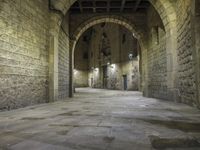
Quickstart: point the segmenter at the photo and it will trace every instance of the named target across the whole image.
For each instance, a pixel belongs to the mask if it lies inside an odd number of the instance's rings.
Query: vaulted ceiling
[[[125,13],[142,12],[146,12],[147,8],[151,5],[150,4],[148,0],[77,0],[72,6],[70,10],[70,13]]]

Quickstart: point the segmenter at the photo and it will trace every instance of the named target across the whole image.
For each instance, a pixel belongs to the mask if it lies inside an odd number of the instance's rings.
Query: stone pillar
[[[143,67],[144,71],[142,75],[143,75],[143,82],[142,80],[143,84],[143,94],[145,97],[149,97],[149,84],[148,79],[149,81],[148,71],[149,73],[148,66],[148,53],[146,48],[142,49],[143,52],[142,55],[143,53],[142,58],[144,60],[141,60],[145,62],[143,62],[144,64],[144,69]]]
[[[50,35],[49,56],[49,102],[52,102],[57,100],[58,98],[58,41],[60,26],[61,22],[61,18],[58,14],[54,13],[51,13],[50,31]]]
[[[192,3],[192,29],[193,45],[194,46],[193,48],[194,52],[193,50],[193,57],[195,65],[195,70],[196,76],[195,74],[196,86],[196,98],[195,96],[197,107],[200,108],[200,8],[199,10],[200,5],[200,1],[198,0],[194,0]]]
[[[196,43],[196,49],[195,47],[196,53],[196,57],[197,63],[196,67],[197,73],[197,98],[198,108],[200,108],[200,11],[199,6],[200,8],[200,2],[199,0],[195,0],[195,21],[196,19],[195,26],[195,34],[196,32],[195,36],[196,40],[195,39]]]
[[[69,63],[70,70],[69,68],[70,72],[69,75],[70,75],[69,79],[70,81],[69,92],[69,96],[72,97],[73,97],[74,93],[74,76],[73,72],[74,68],[74,53],[76,42],[75,38],[71,38],[73,39],[70,39],[70,47],[69,45],[70,49],[70,54],[69,52],[70,59],[70,65]]]
[[[141,59],[142,63],[141,61],[142,68],[141,73],[142,71],[142,88],[143,96],[148,97],[149,97],[149,88],[148,79],[149,81],[148,72],[148,55],[147,51],[148,43],[148,38],[147,40],[146,36],[142,35],[139,39],[138,37],[138,41],[140,41],[141,53],[141,57],[142,57]]]
[[[174,22],[174,27],[170,26],[170,31],[168,27],[166,33],[166,46],[167,64],[167,88],[168,88],[166,100],[167,99],[171,101],[179,101],[179,92],[177,88],[177,75],[178,71],[177,64],[177,35],[176,22],[175,20],[170,23]]]

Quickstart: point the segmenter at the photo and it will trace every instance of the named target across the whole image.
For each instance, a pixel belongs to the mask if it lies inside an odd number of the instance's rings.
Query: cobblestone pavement
[[[3,150],[85,150],[152,150],[156,149],[177,150],[200,150],[200,110],[191,107],[186,105],[149,98],[143,98],[140,92],[107,90],[97,89],[81,88],[76,90],[75,97],[64,101],[60,101],[53,103],[43,104],[0,113],[0,149]]]

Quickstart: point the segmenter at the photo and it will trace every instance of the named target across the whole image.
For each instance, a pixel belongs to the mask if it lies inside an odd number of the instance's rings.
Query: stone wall
[[[159,37],[159,42],[153,43],[156,41],[152,40],[152,44],[150,48],[148,50],[148,66],[149,74],[148,72],[149,78],[149,83],[148,81],[149,87],[149,96],[152,97],[158,98],[167,99],[167,68],[166,49],[166,39],[164,31],[161,30],[163,29],[158,29]]]
[[[48,38],[49,26],[49,17],[48,0],[28,0],[26,1],[11,0],[7,1],[0,1],[0,45],[0,88],[0,110],[5,109],[10,109],[22,107],[33,104],[45,102],[48,100],[48,47],[49,43]]]
[[[67,22],[63,22],[62,26],[59,33],[59,39],[58,56],[58,98],[61,99],[67,99],[65,98],[69,97],[69,42],[68,31],[67,20],[64,20]]]
[[[89,44],[91,36],[91,30],[88,30],[90,31],[84,33],[80,38],[75,48],[74,55],[74,86],[77,87],[88,87],[88,74],[89,70],[88,65],[89,65],[88,58]]]
[[[73,36],[73,35],[80,26],[82,24],[89,20],[97,19],[102,18],[113,18],[117,17],[121,18],[126,19],[131,23],[135,25],[135,28],[139,34],[139,32],[141,33],[146,31],[146,19],[143,19],[147,17],[146,13],[141,13],[135,12],[137,13],[133,13],[129,14],[127,13],[119,15],[113,15],[113,16],[106,13],[104,14],[92,14],[94,13],[88,14],[71,14],[70,16],[70,20],[69,24],[70,28],[70,35]]]
[[[166,36],[162,22],[159,16],[156,11],[152,8],[150,8],[148,12],[148,18],[149,38],[149,44],[147,53],[148,71],[148,96],[158,98],[167,99],[167,66],[166,47]]]
[[[120,90],[124,89],[123,80],[123,75],[127,75],[127,90],[139,90],[139,60],[137,56],[137,52],[138,44],[136,39],[134,38],[132,33],[123,27],[112,23],[101,23],[103,24],[98,24],[94,26],[84,33],[77,44],[75,51],[75,70],[74,74],[75,78],[75,85],[81,85],[83,81],[87,81],[86,76],[88,80],[90,86],[96,88],[101,88],[116,89]],[[83,59],[83,51],[88,51],[88,60]],[[102,49],[106,49],[109,50],[110,55],[104,56]],[[131,52],[134,56],[134,60],[132,61],[129,60],[129,55]],[[89,42],[83,42],[83,37],[88,37]],[[84,71],[84,70],[90,72],[87,77]],[[102,74],[106,68],[107,76]],[[102,38],[106,38],[103,41]]]
[[[195,71],[195,65],[196,65],[194,61],[193,49],[192,28],[192,20],[191,22],[192,12],[191,14],[192,2],[190,1],[182,1],[184,2],[177,1],[177,5],[178,25],[178,48],[177,52],[178,56],[178,86],[180,97],[180,101],[191,105],[196,105],[196,96],[197,92],[196,90]]]
[[[199,10],[200,6],[200,2],[199,0],[195,0],[193,3],[193,16],[194,30],[193,34],[195,38],[195,48],[193,48],[197,51],[195,51],[196,65],[197,63],[196,68],[196,76],[198,77],[196,77],[198,85],[197,88],[198,93],[197,100],[197,104],[200,109],[200,8]]]
[[[89,86],[88,79],[88,70],[76,70],[75,68],[74,73],[74,87],[88,87]]]

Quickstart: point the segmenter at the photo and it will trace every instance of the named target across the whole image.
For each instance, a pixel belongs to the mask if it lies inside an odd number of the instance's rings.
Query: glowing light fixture
[[[131,52],[128,56],[131,61],[133,58],[133,54]]]
[[[113,68],[114,69],[116,65],[115,64],[111,64],[111,68]]]
[[[96,68],[93,70],[98,71],[99,71],[99,68]]]
[[[78,71],[75,69],[74,70],[74,74],[77,74]]]

